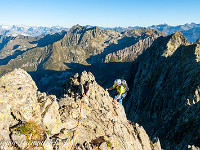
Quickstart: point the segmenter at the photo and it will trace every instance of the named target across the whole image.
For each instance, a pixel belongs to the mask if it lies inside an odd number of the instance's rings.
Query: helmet
[[[120,79],[116,79],[114,82],[115,85],[121,85],[121,80]]]
[[[74,78],[78,78],[79,76],[79,74],[77,72],[74,76]]]

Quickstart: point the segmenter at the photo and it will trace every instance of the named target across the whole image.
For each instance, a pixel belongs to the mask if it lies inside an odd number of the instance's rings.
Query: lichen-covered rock
[[[128,121],[123,107],[120,103],[115,104],[111,101],[114,100],[110,97],[108,92],[104,90],[101,86],[97,84],[93,75],[89,72],[83,72],[80,78],[80,84],[84,85],[87,81],[89,84],[89,88],[84,97],[80,95],[80,99],[76,100],[76,104],[72,104],[75,103],[71,98],[71,101],[69,97],[63,98],[59,101],[59,105],[62,106],[61,113],[61,120],[64,122],[69,122],[68,118],[73,118],[71,119],[77,120],[77,125],[81,113],[80,123],[76,132],[77,135],[75,137],[76,141],[75,145],[76,149],[81,149],[84,147],[84,143],[87,141],[92,144],[92,148],[107,149],[112,149],[112,148],[121,150],[122,149],[153,149],[153,145],[151,145],[151,141],[143,128],[138,125],[137,124],[137,128],[133,128],[133,127]],[[66,91],[70,96],[70,92],[78,93],[78,89],[74,86],[67,84]]]
[[[61,124],[60,115],[58,110],[59,108],[58,101],[57,103],[56,98],[49,107],[48,109],[43,116],[42,121],[43,125],[47,128],[48,131],[51,131],[51,134],[55,134],[60,132],[60,128],[59,127]]]
[[[7,74],[0,79],[0,88],[1,86],[0,93],[1,97],[2,109],[6,109],[11,111],[13,116],[18,120],[29,122],[30,121],[35,121],[40,120],[40,115],[39,106],[37,102],[36,91],[37,91],[37,87],[35,83],[32,79],[30,75],[25,71],[20,69],[16,69],[12,72]],[[7,116],[9,116],[11,113],[8,112]],[[2,113],[2,117],[5,116]],[[2,107],[4,105],[7,107]]]
[[[112,99],[106,91],[95,81],[95,77],[89,72],[83,72],[80,78],[80,83],[83,87],[83,93],[77,91],[82,89],[76,87],[72,80],[69,83],[63,98],[58,100],[55,96],[39,92],[35,84],[29,75],[23,69],[17,69],[12,72],[2,77],[0,81],[1,87],[0,91],[1,93],[1,120],[0,141],[8,141],[8,144],[0,145],[2,149],[12,149],[16,148],[27,149],[42,149],[40,148],[49,149],[71,149],[74,144],[74,149],[90,150],[95,148],[102,149],[114,149],[119,150],[123,149],[132,150],[153,149],[159,146],[154,146],[145,131],[141,126],[130,123],[127,119],[123,106],[117,103],[117,104],[112,103]]]
[[[2,146],[6,149],[12,146],[11,142],[12,142],[9,136],[10,132],[10,128],[16,125],[19,121],[26,122],[30,122],[30,121],[39,123],[41,119],[41,114],[39,110],[39,104],[37,103],[37,99],[36,94],[37,88],[35,83],[27,72],[21,69],[16,69],[12,72],[7,74],[0,79],[0,130],[1,134],[0,135],[0,139],[3,143],[4,144],[0,146]],[[7,148],[4,147],[7,146]]]

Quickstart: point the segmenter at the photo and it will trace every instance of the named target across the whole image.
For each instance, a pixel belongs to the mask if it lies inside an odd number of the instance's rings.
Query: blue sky
[[[66,27],[70,27],[74,25],[79,24],[83,26],[88,25],[107,27],[117,27],[140,26],[144,27],[166,23],[173,26],[177,25],[181,25],[187,23],[200,23],[200,0],[133,0],[0,0],[0,25],[21,25],[44,26],[49,27],[58,25]]]

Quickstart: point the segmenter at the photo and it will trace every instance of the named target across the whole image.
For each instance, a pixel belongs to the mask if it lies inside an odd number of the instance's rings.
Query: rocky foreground
[[[89,90],[83,98],[81,92],[74,85],[73,80],[67,82],[63,96],[63,98],[58,99],[53,95],[49,95],[39,92],[35,83],[27,72],[21,69],[16,69],[13,71],[0,78],[0,121],[0,149],[41,149],[64,149],[68,150],[73,149],[73,140],[74,142],[74,149],[89,150],[95,149],[106,150],[112,149],[115,150],[161,150],[159,139],[150,140],[143,127],[128,121],[122,105],[112,103],[112,99],[109,95],[95,80],[95,78],[91,73],[83,72],[80,78],[80,82],[82,85],[89,81]]]

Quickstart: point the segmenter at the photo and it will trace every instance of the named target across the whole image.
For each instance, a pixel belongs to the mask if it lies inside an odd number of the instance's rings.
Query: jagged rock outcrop
[[[12,72],[7,74],[0,79],[0,84],[1,112],[0,117],[1,115],[1,145],[2,149],[8,149],[8,147],[12,148],[12,146],[17,147],[21,146],[17,144],[22,144],[24,148],[29,148],[29,143],[35,140],[43,140],[46,138],[45,131],[50,131],[54,134],[60,132],[59,127],[64,124],[61,124],[58,108],[59,109],[58,103],[55,96],[51,95],[47,96],[45,93],[41,93],[37,91],[37,86],[28,73],[21,69],[16,69]]]
[[[104,61],[107,62],[131,62],[137,59],[138,56],[145,50],[149,47],[150,47],[154,40],[161,36],[166,36],[166,35],[159,31],[150,29],[140,28],[141,29],[129,30],[123,33],[123,35],[125,35],[128,37],[132,37],[136,38],[131,40],[136,40],[135,41],[135,43],[133,45],[109,54],[106,55]]]
[[[130,80],[133,84],[130,96],[125,104],[128,118],[141,124],[141,122],[149,135],[159,137],[159,138],[164,149],[187,149],[189,144],[199,147],[199,128],[198,130],[199,123],[198,119],[200,115],[199,110],[200,103],[199,102],[200,67],[199,62],[200,48],[198,43],[190,45],[190,44],[180,31],[176,33],[166,37],[160,37],[139,57],[133,66],[133,73]]]
[[[33,121],[37,121],[34,119],[40,119],[39,116],[38,111],[39,113],[39,108],[36,104],[36,94],[37,88],[35,83],[28,74],[28,73],[24,71],[19,69],[20,70],[15,70],[12,72],[1,78],[1,95],[0,93],[2,106],[7,106],[1,108],[7,109],[11,111],[13,116],[15,116],[16,120],[27,121],[25,122]],[[3,117],[8,115],[2,115],[2,119]],[[9,106],[9,108],[5,107]]]
[[[0,79],[0,90],[1,110],[0,108],[1,114],[0,113],[1,119],[1,126],[0,133],[1,138],[0,140],[6,145],[1,145],[2,150],[3,149],[9,149],[8,147],[12,147],[11,143],[12,139],[11,140],[9,136],[10,132],[9,130],[14,126],[17,125],[19,121],[26,122],[35,122],[39,123],[40,117],[39,105],[37,105],[36,98],[36,94],[37,88],[34,81],[31,78],[29,74],[24,71],[19,69],[7,74]],[[6,143],[7,141],[8,145],[4,143]],[[4,147],[2,149],[2,146],[6,146]]]
[[[7,74],[0,79],[0,95],[1,99],[0,120],[1,120],[0,133],[1,149],[12,149],[16,148],[27,149],[51,149],[60,148],[71,149],[73,144],[73,133],[75,133],[74,141],[75,149],[93,149],[97,148],[102,150],[109,149],[126,149],[130,150],[147,149],[161,149],[158,139],[155,143],[151,142],[151,141],[143,128],[137,124],[130,123],[126,118],[123,106],[119,104],[113,104],[112,99],[109,95],[95,80],[95,78],[91,73],[83,72],[78,82],[82,85],[88,83],[88,90],[85,96],[82,95],[81,89],[76,87],[73,80],[71,80],[65,90],[64,97],[58,100],[55,96],[39,92],[34,82],[28,73],[21,69],[16,69],[12,72]]]

